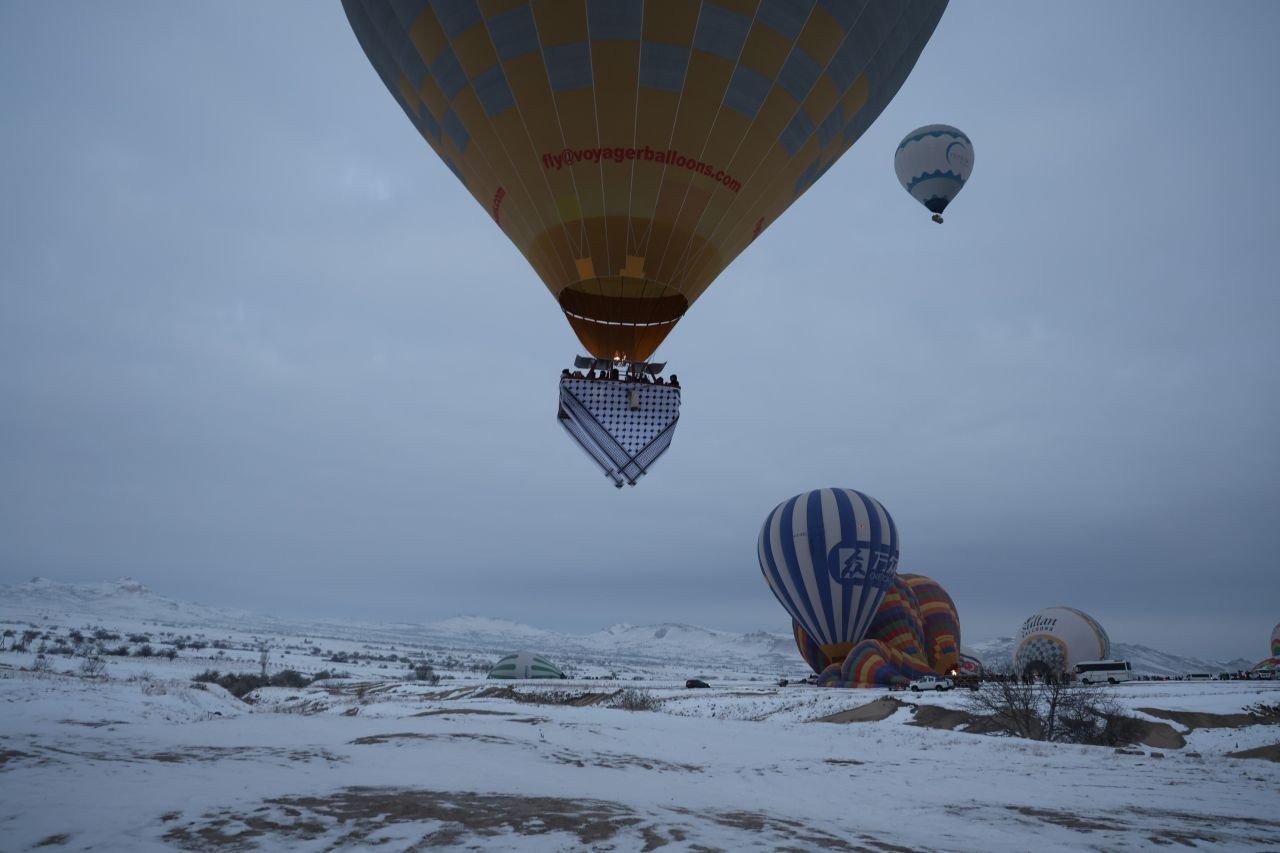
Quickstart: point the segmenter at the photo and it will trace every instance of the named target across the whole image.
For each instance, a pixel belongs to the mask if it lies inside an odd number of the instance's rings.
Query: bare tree
[[[264,678],[267,676],[268,666],[270,658],[270,648],[264,644],[260,649],[259,659],[261,670],[261,674]]]
[[[997,726],[1019,737],[1036,740],[1042,739],[1043,729],[1039,706],[1039,692],[1035,684],[1022,682],[1012,676],[983,682],[977,691],[971,691],[965,702],[967,710],[973,714],[990,718]]]
[[[1123,708],[1112,697],[1105,686],[1076,686],[1063,677],[1040,680],[1020,680],[1009,672],[1002,677],[986,681],[966,698],[967,711],[990,720],[995,726],[1016,736],[1034,740],[1106,745],[1130,744],[1141,734],[1141,722],[1125,713]]]

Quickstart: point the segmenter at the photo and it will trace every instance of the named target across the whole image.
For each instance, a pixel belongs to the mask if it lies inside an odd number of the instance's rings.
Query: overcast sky
[[[758,571],[758,527],[777,502],[814,487],[853,487],[881,499],[901,529],[902,570],[935,576],[956,599],[967,640],[1009,635],[1036,609],[1061,604],[1089,611],[1115,639],[1205,656],[1261,658],[1280,611],[1280,305],[1276,253],[1280,217],[1270,153],[1280,136],[1280,3],[952,3],[899,96],[841,161],[721,275],[659,351],[686,388],[674,446],[638,487],[617,492],[556,424],[557,374],[581,348],[543,284],[412,128],[366,61],[337,2],[156,3],[0,3],[0,580],[138,578],[162,594],[272,612],[423,621],[471,612],[556,629],[587,632],[615,622],[681,621],[737,631],[790,625]],[[905,132],[931,122],[955,123],[975,141],[975,173],[939,228],[895,181],[891,156]]]

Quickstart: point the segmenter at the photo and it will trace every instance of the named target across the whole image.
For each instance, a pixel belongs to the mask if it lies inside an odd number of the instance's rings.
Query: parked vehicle
[[[1134,679],[1129,662],[1124,660],[1099,660],[1076,663],[1075,671],[1080,681],[1085,685],[1106,683],[1112,685]]]
[[[1208,673],[1196,672],[1198,673],[1189,673],[1185,676],[1185,680],[1194,681],[1208,681],[1212,680],[1212,676]]]
[[[686,688],[709,688],[709,684],[703,680],[697,679],[688,679],[685,684]]]
[[[948,678],[928,675],[911,681],[909,686],[911,691],[916,692],[927,690],[945,691],[953,688],[953,682]]]

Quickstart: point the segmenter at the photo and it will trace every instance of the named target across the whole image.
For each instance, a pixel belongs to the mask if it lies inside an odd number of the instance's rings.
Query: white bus
[[[1133,680],[1133,675],[1129,662],[1121,660],[1101,660],[1083,662],[1076,664],[1075,671],[1080,681],[1084,684],[1097,684],[1104,683],[1113,684]]]

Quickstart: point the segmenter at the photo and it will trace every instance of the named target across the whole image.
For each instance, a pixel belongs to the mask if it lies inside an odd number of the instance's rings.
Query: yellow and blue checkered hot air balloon
[[[520,250],[555,298],[583,345],[594,357],[646,360],[717,275],[851,146],[884,109],[906,79],[944,11],[945,0],[386,0],[342,0],[351,26],[374,68],[422,137]]]
[[[348,19],[369,60],[414,127],[534,268],[591,358],[578,358],[576,367],[644,385],[648,390],[582,383],[568,373],[561,382],[559,418],[564,428],[617,485],[633,484],[669,445],[680,402],[679,389],[647,379],[661,370],[649,357],[714,279],[838,159],[876,119],[905,81],[943,13],[947,0],[342,0]],[[500,306],[506,281],[494,283],[493,301]]]

